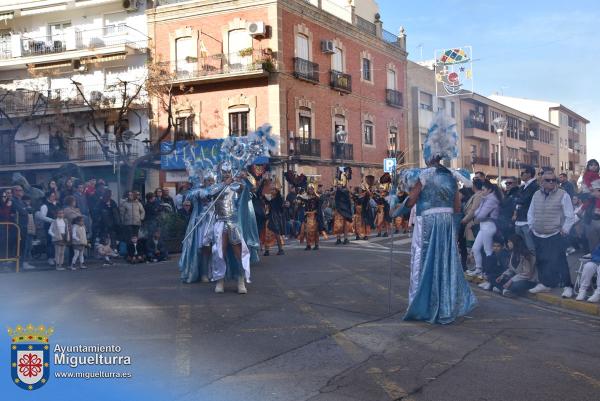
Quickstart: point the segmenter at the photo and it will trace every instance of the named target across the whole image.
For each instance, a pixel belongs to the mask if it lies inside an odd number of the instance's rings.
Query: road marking
[[[332,335],[333,339],[348,356],[355,362],[359,362],[365,359],[368,355],[342,333],[338,327],[302,300],[300,298],[294,291],[284,288],[278,278],[273,277],[274,282],[281,288],[289,299],[304,313],[315,319],[323,325],[331,330],[338,332]]]
[[[348,274],[359,279],[365,284],[373,286],[381,292],[388,293],[388,287],[374,281],[360,274],[356,274],[356,273],[347,269],[343,266],[335,263],[331,263],[331,265],[345,271]],[[408,301],[408,299],[396,293],[393,293],[394,298],[404,301]]]
[[[399,240],[393,242],[394,246],[396,246],[408,244],[412,242],[412,238],[407,238]]]
[[[395,400],[408,395],[408,392],[396,383],[388,378],[382,370],[376,367],[372,367],[367,370],[366,373],[386,392],[391,399]]]
[[[191,341],[192,337],[191,332],[191,309],[190,305],[179,305],[178,308],[176,324],[175,347],[175,369],[179,376],[190,377],[191,367]]]
[[[596,388],[600,388],[600,380],[591,377],[584,373],[570,369],[570,368],[559,363],[549,361],[544,364],[567,374],[573,378],[580,381],[584,381]]]
[[[269,327],[257,328],[241,329],[237,331],[250,333],[259,332],[275,331],[282,330],[314,330],[326,327],[325,326],[317,325],[299,325],[295,326]]]
[[[330,250],[337,249],[335,250],[353,251],[366,252],[385,253],[389,254],[390,252],[388,247],[376,248],[359,247],[345,246],[344,247],[338,246],[326,246],[320,245],[320,250]],[[410,251],[394,250],[393,253],[396,254],[403,254],[410,255],[411,253]],[[287,246],[287,249],[304,249],[304,247],[297,245]]]

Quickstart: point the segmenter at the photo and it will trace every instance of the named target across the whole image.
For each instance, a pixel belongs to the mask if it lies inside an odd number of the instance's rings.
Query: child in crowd
[[[132,235],[130,240],[127,245],[127,261],[131,264],[142,263],[146,261],[146,254],[144,244],[140,241],[138,241],[137,235]]]
[[[83,216],[78,216],[73,220],[72,235],[72,240],[73,256],[70,269],[73,270],[77,270],[75,265],[78,259],[79,261],[79,265],[80,269],[85,269],[87,268],[84,263],[84,251],[88,244],[86,230]]]
[[[527,291],[536,285],[535,270],[535,257],[528,249],[523,238],[519,235],[512,235],[508,241],[508,246],[510,253],[508,268],[496,279],[496,283],[502,286],[504,296],[525,295]]]
[[[110,266],[114,265],[110,258],[118,256],[118,254],[112,249],[111,242],[110,234],[106,234],[100,241],[96,246],[96,251],[98,258],[103,259],[103,267]]]
[[[484,258],[483,270],[486,280],[478,286],[486,290],[490,290],[496,287],[502,293],[502,287],[498,284],[496,280],[507,269],[509,260],[509,252],[505,249],[503,240],[500,235],[496,235],[493,237],[492,250],[492,254]]]
[[[151,239],[146,243],[146,255],[148,260],[155,262],[164,261],[168,259],[168,252],[164,243],[161,238],[161,234],[159,230],[156,230],[153,235]]]
[[[52,222],[49,228],[48,232],[52,240],[53,246],[54,244],[55,256],[56,270],[65,270],[63,264],[66,245],[70,242],[70,236],[71,230],[67,221],[64,216],[64,211],[60,208],[56,213],[56,217]]]
[[[584,264],[582,271],[579,291],[576,300],[579,301],[584,301],[587,296],[588,290],[593,290],[593,283],[592,283],[594,275],[596,275],[596,288],[591,296],[587,300],[587,302],[596,303],[600,303],[600,289],[598,285],[600,282],[600,244],[591,253],[591,259]]]

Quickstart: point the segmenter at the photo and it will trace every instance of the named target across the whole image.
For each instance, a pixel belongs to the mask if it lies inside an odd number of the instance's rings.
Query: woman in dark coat
[[[264,195],[265,215],[265,222],[263,231],[261,233],[261,239],[264,245],[264,256],[269,256],[269,248],[276,243],[278,247],[278,251],[277,255],[284,255],[282,237],[285,233],[284,216],[284,203],[283,198],[280,192],[276,187],[272,187],[270,193]]]
[[[120,238],[118,235],[120,223],[120,216],[119,209],[116,203],[112,198],[112,191],[107,189],[104,193],[96,208],[96,215],[99,219],[98,225],[100,226],[100,238],[104,238],[108,233],[112,239],[126,240],[128,239]]]

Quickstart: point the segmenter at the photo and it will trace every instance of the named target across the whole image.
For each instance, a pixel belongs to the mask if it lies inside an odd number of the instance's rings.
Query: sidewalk
[[[115,257],[110,259],[113,265],[109,266],[103,266],[104,260],[102,259],[90,258],[85,260],[85,264],[88,268],[83,270],[85,270],[101,268],[102,269],[109,269],[122,266],[128,266],[130,265],[123,257]],[[43,258],[38,260],[31,260],[27,262],[34,266],[34,269],[24,269],[20,265],[20,273],[26,272],[47,271],[56,271],[55,267],[48,264],[46,259]],[[0,264],[0,273],[15,273],[15,262],[4,262]],[[158,264],[178,260],[180,253],[170,254],[168,260],[161,262],[147,262],[147,264]],[[66,271],[70,271],[65,263]],[[82,270],[78,268],[76,270]]]
[[[571,310],[595,316],[600,316],[600,304],[583,301],[577,301],[573,298],[567,299],[561,297],[562,289],[560,288],[555,288],[549,293],[528,294],[527,298],[534,300]],[[572,282],[574,283],[577,276],[577,272],[580,263],[579,258],[584,255],[579,252],[567,256],[571,273]],[[469,281],[476,284],[481,283],[483,280],[479,278],[465,275],[465,278]],[[502,296],[499,294],[495,294],[493,295]]]

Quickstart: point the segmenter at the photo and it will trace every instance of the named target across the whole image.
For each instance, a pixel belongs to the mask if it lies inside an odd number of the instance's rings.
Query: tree
[[[105,159],[124,167],[127,171],[126,188],[132,188],[136,170],[139,166],[157,168],[152,162],[161,156],[161,143],[170,140],[175,128],[174,112],[176,103],[184,98],[178,96],[193,92],[193,88],[175,84],[175,74],[170,71],[167,64],[150,60],[143,78],[128,80],[118,79],[112,84],[107,86],[101,91],[88,91],[81,82],[71,79],[72,90],[60,92],[51,90],[35,89],[13,91],[0,89],[0,130],[8,130],[14,139],[20,130],[27,122],[38,127],[37,132],[15,142],[31,142],[37,140],[45,127],[50,135],[63,135],[74,132],[75,126],[92,136],[98,144]],[[156,128],[152,134],[142,128],[143,118],[150,118],[153,113],[166,114],[166,125]],[[138,154],[132,151],[132,144],[136,141],[143,143],[146,151]],[[137,118],[139,129],[134,132],[130,129],[130,118]],[[46,77],[58,76],[61,71],[44,71]],[[37,73],[30,70],[30,75],[35,77]],[[175,147],[170,147],[169,154]],[[147,135],[147,139],[139,140]]]
[[[192,92],[192,88],[174,84],[175,74],[169,71],[167,65],[159,62],[147,64],[147,75],[142,81],[127,81],[119,79],[105,91],[103,95],[94,98],[84,92],[80,83],[72,81],[80,98],[87,107],[85,129],[90,134],[98,141],[107,160],[114,160],[121,165],[126,166],[127,172],[126,188],[132,188],[136,170],[141,165],[151,168],[155,167],[151,162],[163,155],[173,152],[176,147],[172,147],[166,152],[161,151],[161,143],[170,139],[175,127],[174,107],[181,98],[177,96]],[[165,112],[167,120],[165,127],[157,127],[154,135],[149,134],[145,142],[147,146],[147,152],[132,158],[130,143],[144,133],[141,122],[143,117],[139,113],[143,110],[147,111],[149,116],[154,112]],[[101,121],[113,123],[113,147],[107,145],[105,131],[99,127]],[[140,121],[138,132],[131,132],[128,118],[131,114]]]

